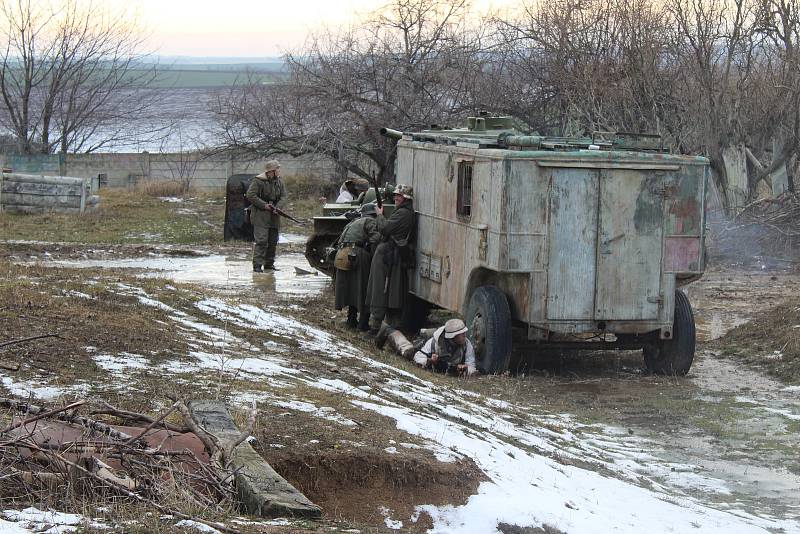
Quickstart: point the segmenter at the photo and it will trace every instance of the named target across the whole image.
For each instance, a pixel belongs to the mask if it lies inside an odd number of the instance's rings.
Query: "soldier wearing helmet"
[[[270,270],[278,270],[274,267],[276,248],[278,241],[281,217],[273,211],[273,207],[282,208],[286,197],[285,187],[280,177],[280,163],[276,160],[270,160],[266,162],[264,172],[256,176],[251,182],[245,196],[252,206],[251,219],[253,225],[255,242],[253,253],[253,272],[261,272],[265,269]]]
[[[338,311],[346,306],[348,310],[346,325],[351,328],[358,328],[363,331],[367,331],[370,313],[366,297],[372,254],[382,237],[378,229],[376,221],[376,205],[368,202],[360,207],[361,217],[354,220],[345,227],[337,242],[337,259],[334,263],[336,267],[335,284],[335,306]]]
[[[377,208],[377,225],[382,237],[382,242],[377,248],[372,260],[367,290],[367,298],[370,309],[370,334],[375,336],[385,320],[387,326],[395,327],[399,324],[403,308],[407,303],[410,280],[410,269],[413,265],[413,245],[415,225],[415,217],[413,205],[413,190],[411,186],[398,184],[393,193],[395,209],[388,219],[383,218],[383,208]]]

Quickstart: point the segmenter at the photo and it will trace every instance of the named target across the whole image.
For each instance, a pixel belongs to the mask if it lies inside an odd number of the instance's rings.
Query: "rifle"
[[[376,197],[376,204],[378,208],[382,208],[383,202],[378,186],[374,171],[372,171],[371,180],[373,186],[375,191]]]
[[[270,206],[272,212],[278,215],[288,219],[300,225],[306,224],[301,220],[297,219],[271,203],[268,203],[268,206]]]

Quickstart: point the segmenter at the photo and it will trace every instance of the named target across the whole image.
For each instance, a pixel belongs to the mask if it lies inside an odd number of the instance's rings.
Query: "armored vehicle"
[[[483,372],[496,373],[508,370],[513,344],[522,351],[550,348],[597,349],[643,349],[645,367],[656,373],[687,374],[695,351],[695,325],[689,301],[679,288],[700,277],[704,270],[704,205],[710,163],[706,158],[668,154],[659,136],[617,133],[596,133],[590,138],[555,138],[520,134],[506,117],[470,117],[466,128],[403,133],[385,128],[382,133],[397,139],[397,182],[413,184],[417,217],[416,265],[411,280],[412,293],[424,302],[464,315]]]
[[[363,198],[347,203],[326,203],[323,207],[323,214],[313,218],[313,232],[306,242],[305,255],[310,265],[320,270],[329,276],[333,276],[335,271],[332,260],[329,261],[328,254],[329,249],[338,238],[344,228],[351,219],[347,217],[348,212],[355,213],[362,202],[373,202],[377,196],[374,188],[367,191]],[[386,185],[380,188],[384,209],[384,215],[388,217],[394,209],[394,205],[391,201],[393,189],[392,185]]]

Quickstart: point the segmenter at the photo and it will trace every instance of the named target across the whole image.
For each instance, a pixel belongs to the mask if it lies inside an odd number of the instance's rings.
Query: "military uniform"
[[[398,186],[395,195],[401,189],[406,192],[403,196],[408,199],[398,205],[388,220],[378,214],[377,224],[383,240],[376,250],[372,259],[367,292],[367,301],[370,307],[370,328],[376,332],[384,319],[391,326],[398,326],[403,306],[406,304],[410,282],[411,257],[404,257],[404,253],[409,256],[414,235],[415,219],[411,188],[407,186]]]
[[[252,180],[245,196],[252,205],[251,210],[251,222],[253,226],[255,242],[253,253],[253,267],[255,271],[260,271],[262,266],[267,269],[274,269],[276,246],[278,241],[281,216],[268,210],[268,205],[270,204],[280,208],[284,206],[286,194],[284,185],[277,172],[280,167],[276,160],[269,160],[266,166],[265,172],[258,175]],[[268,176],[271,171],[275,171],[274,176]]]
[[[460,319],[451,319],[443,326],[433,331],[422,331],[423,335],[430,336],[424,344],[413,356],[413,361],[423,367],[431,368],[441,372],[446,372],[450,373],[459,372],[459,365],[465,366],[464,371],[468,376],[476,373],[476,361],[474,349],[469,339],[464,339],[464,344],[455,343],[454,338],[459,334],[467,332],[467,328]],[[431,357],[436,354],[438,359],[434,363]]]
[[[372,254],[382,237],[378,230],[377,223],[374,217],[369,215],[369,207],[374,215],[374,205],[365,205],[362,209],[362,217],[351,222],[346,226],[339,239],[338,244],[340,248],[354,245],[353,253],[355,257],[349,270],[337,269],[335,279],[335,306],[338,311],[348,306],[348,326],[356,327],[356,314],[361,315],[357,325],[362,331],[367,329],[370,312],[366,297]]]

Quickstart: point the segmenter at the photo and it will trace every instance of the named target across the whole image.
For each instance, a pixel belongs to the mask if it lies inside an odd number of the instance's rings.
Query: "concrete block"
[[[320,518],[322,509],[312,502],[275,471],[248,443],[244,442],[234,450],[231,460],[233,469],[237,471],[236,484],[241,504],[250,514],[263,517],[278,517],[285,516],[311,518]],[[215,435],[224,447],[236,440],[240,433],[223,402],[204,400],[190,401],[188,406],[193,418],[207,430]]]

